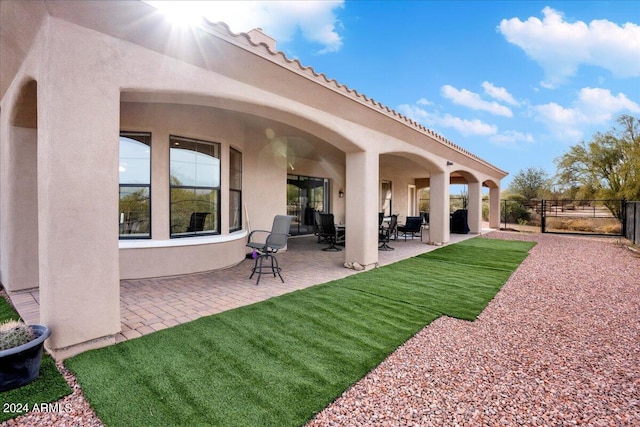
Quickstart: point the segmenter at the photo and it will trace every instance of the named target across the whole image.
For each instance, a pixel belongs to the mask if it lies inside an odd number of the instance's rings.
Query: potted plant
[[[27,325],[20,321],[10,320],[0,324],[0,392],[18,388],[31,382],[39,376],[44,341],[49,337],[51,333],[48,327],[41,325]]]

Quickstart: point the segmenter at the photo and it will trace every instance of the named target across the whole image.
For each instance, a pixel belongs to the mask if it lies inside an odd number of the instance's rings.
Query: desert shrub
[[[580,232],[587,233],[610,234],[620,234],[622,231],[622,225],[618,220],[611,218],[546,218],[546,230],[552,231],[554,230]]]

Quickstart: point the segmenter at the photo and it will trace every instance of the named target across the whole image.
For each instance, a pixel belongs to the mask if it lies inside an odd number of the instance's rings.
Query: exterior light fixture
[[[338,193],[339,198],[344,198],[344,196],[345,194],[343,189],[341,188]]]
[[[446,164],[448,165],[446,166],[452,166],[454,163],[448,160]]]

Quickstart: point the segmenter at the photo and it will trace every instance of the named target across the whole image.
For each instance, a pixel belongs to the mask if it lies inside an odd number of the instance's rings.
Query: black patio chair
[[[204,224],[206,219],[210,212],[194,212],[191,214],[189,226],[187,227],[186,232],[198,232],[204,230]]]
[[[280,274],[281,270],[279,266],[278,261],[274,254],[286,247],[289,235],[291,223],[294,217],[283,215],[276,215],[274,219],[271,231],[263,230],[255,230],[250,233],[248,237],[248,241],[246,246],[253,249],[255,256],[255,262],[250,279],[257,273],[258,277],[256,284],[258,286],[262,274],[266,273],[273,274],[274,278],[278,275],[284,284],[284,280]],[[269,265],[264,265],[265,260],[270,261]],[[257,236],[261,236],[264,238],[258,240]]]
[[[406,223],[402,225],[398,225],[397,230],[398,230],[398,234],[403,236],[406,242],[407,236],[411,236],[411,240],[415,237],[422,237],[422,230],[423,216],[408,216],[406,219]]]
[[[325,239],[331,246],[321,249],[324,251],[341,251],[341,248],[336,247],[336,245],[343,244],[345,243],[345,236],[343,230],[338,230],[335,225],[334,214],[328,214],[320,213],[319,216],[320,222],[318,238],[321,239]]]
[[[384,251],[388,251],[395,250],[395,248],[389,246],[388,244],[392,236],[394,236],[397,232],[397,215],[391,215],[389,225],[384,227],[384,225],[380,226],[378,240],[380,244],[378,249]]]
[[[429,228],[429,224],[430,220],[429,212],[423,212],[422,215],[424,220],[423,222],[426,227]]]
[[[328,243],[327,239],[323,236],[322,229],[320,214],[322,214],[318,211],[314,211],[314,233],[317,237],[317,242],[320,243]]]

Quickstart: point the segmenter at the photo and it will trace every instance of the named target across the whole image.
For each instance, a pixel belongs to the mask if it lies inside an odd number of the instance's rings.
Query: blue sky
[[[203,14],[211,21],[224,21],[235,32],[244,32],[258,27],[277,40],[277,49],[322,73],[412,118],[512,175],[529,167],[541,168],[551,175],[555,173],[554,159],[582,140],[589,140],[594,133],[607,131],[615,125],[615,118],[622,114],[640,117],[640,1],[413,1],[253,1],[181,2],[172,13],[175,17],[185,12]],[[503,182],[503,189],[511,182],[508,176]],[[171,2],[163,1],[162,6],[171,7]]]

